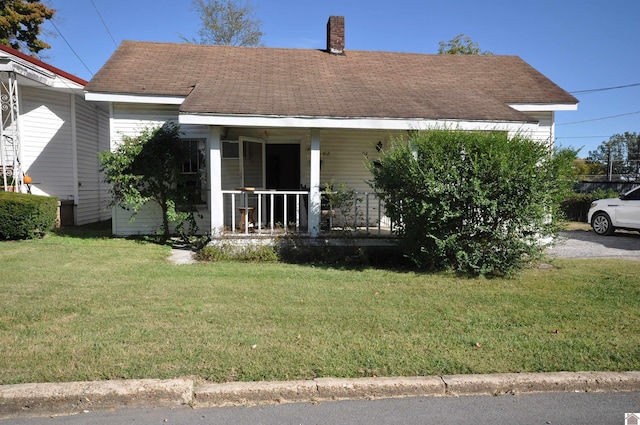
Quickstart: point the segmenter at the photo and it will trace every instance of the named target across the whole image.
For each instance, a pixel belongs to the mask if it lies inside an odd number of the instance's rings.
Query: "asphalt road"
[[[637,232],[631,232],[617,231],[611,236],[599,236],[592,231],[578,230],[567,231],[562,232],[554,247],[548,249],[547,251],[552,257],[571,258],[614,258],[633,259],[640,260],[640,234]]]
[[[192,409],[187,407],[172,409],[127,409],[98,413],[87,413],[65,417],[0,420],[0,424],[31,425],[93,425],[104,424],[115,425],[134,424],[141,425],[182,424],[234,424],[291,425],[332,424],[374,425],[379,424],[473,424],[477,425],[514,424],[537,424],[546,425],[577,424],[624,425],[625,413],[640,412],[640,392],[622,393],[573,393],[569,392],[494,396],[439,397],[418,397],[394,399],[285,404],[254,407],[225,407]]]

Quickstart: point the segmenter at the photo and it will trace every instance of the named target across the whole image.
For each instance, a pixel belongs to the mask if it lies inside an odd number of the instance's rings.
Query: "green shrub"
[[[609,189],[606,191],[600,188],[590,193],[572,193],[563,200],[561,204],[561,208],[567,219],[575,221],[585,222],[587,221],[588,211],[592,202],[598,199],[609,198],[615,198],[619,196],[619,193],[613,189]]]
[[[255,262],[274,262],[279,260],[279,256],[275,248],[269,245],[258,245],[236,246],[228,244],[224,244],[220,246],[204,246],[196,255],[196,259],[200,261],[232,261]]]
[[[57,209],[57,198],[31,195],[18,193],[6,192],[0,192],[0,239],[22,239],[37,238],[41,237],[53,228],[56,219]]]
[[[522,135],[508,136],[506,132],[492,131],[488,132],[438,129],[411,133],[409,142],[397,140],[390,151],[383,153],[376,164],[369,165],[373,176],[373,187],[385,203],[386,213],[392,220],[402,239],[403,247],[408,256],[418,267],[432,270],[451,269],[466,275],[498,275],[509,274],[522,268],[530,261],[539,257],[544,249],[543,240],[556,235],[559,229],[559,215],[551,213],[558,211],[560,202],[571,190],[571,166],[577,152],[566,149],[555,149]]]

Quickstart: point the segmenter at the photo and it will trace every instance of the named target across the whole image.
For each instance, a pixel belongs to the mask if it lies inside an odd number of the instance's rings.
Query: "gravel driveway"
[[[610,258],[631,259],[640,260],[640,234],[633,232],[616,231],[613,236],[599,236],[592,231],[578,230],[560,232],[560,237],[556,242],[555,246],[547,249],[547,253],[552,257],[569,258]]]

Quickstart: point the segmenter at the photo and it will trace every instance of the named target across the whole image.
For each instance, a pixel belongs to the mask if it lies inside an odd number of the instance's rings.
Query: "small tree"
[[[113,204],[134,211],[133,220],[142,206],[151,201],[157,203],[161,209],[163,222],[163,236],[166,241],[170,236],[169,222],[176,223],[178,231],[183,230],[185,225],[189,225],[192,232],[196,231],[194,214],[196,210],[192,200],[196,198],[192,192],[196,189],[187,183],[181,168],[191,153],[182,145],[178,126],[171,122],[158,127],[145,129],[141,134],[135,137],[123,137],[123,142],[112,152],[103,152],[99,155],[106,182],[112,184]]]
[[[50,48],[51,46],[38,38],[40,36],[41,26],[45,20],[49,20],[53,18],[55,10],[49,8],[39,0],[4,0],[0,2],[0,43],[25,52],[34,56],[38,54],[41,50]]]
[[[477,43],[473,41],[470,37],[464,34],[460,34],[447,42],[440,41],[439,44],[438,54],[470,55],[491,55],[492,53],[488,51],[482,51]]]
[[[554,214],[567,193],[571,191],[572,162],[577,152],[570,150],[557,150],[521,135],[510,137],[504,132],[488,132],[438,129],[412,133],[408,144],[397,140],[390,151],[384,152],[376,165],[369,165],[373,176],[372,185],[384,201],[387,214],[397,227],[407,254],[419,267],[430,269],[450,268],[467,275],[497,275],[508,274],[523,267],[528,261],[538,258],[543,250],[543,239],[557,234],[559,215]]]
[[[260,46],[263,34],[260,30],[260,20],[253,18],[254,7],[247,0],[242,4],[237,0],[193,0],[193,4],[201,19],[201,26],[198,32],[199,39],[188,39],[182,36],[183,40],[188,42],[204,44],[243,46]]]

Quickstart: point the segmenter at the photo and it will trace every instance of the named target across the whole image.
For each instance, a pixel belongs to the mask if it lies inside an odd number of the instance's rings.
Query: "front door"
[[[300,190],[300,144],[266,144],[266,188],[280,191],[295,190]],[[284,197],[279,196],[274,204],[275,221],[284,224]],[[287,221],[291,221],[295,220],[296,205],[295,202],[295,195],[287,195]],[[304,204],[300,208],[307,208]]]
[[[266,188],[280,190],[300,190],[300,144],[266,144]]]

